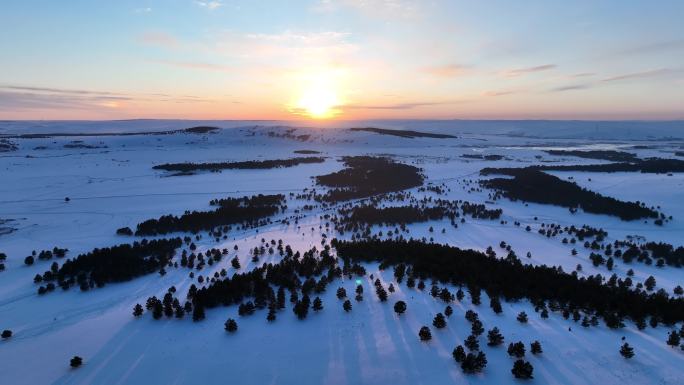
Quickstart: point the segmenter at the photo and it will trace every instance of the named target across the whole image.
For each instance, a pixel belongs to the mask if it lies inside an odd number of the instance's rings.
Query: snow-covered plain
[[[166,214],[181,214],[186,210],[207,210],[209,199],[265,193],[297,193],[314,186],[312,177],[341,169],[341,155],[384,155],[423,168],[428,183],[445,184],[451,191],[438,197],[486,203],[490,191],[472,191],[482,167],[520,167],[549,160],[561,164],[590,164],[604,161],[548,155],[543,149],[619,149],[645,156],[671,157],[684,146],[684,128],[680,122],[665,122],[652,129],[645,123],[606,124],[535,122],[453,122],[380,122],[383,128],[402,128],[457,135],[456,139],[404,138],[310,124],[295,129],[296,135],[311,135],[306,142],[278,136],[290,128],[271,122],[124,121],[120,122],[0,122],[0,134],[135,132],[175,130],[201,124],[224,128],[209,134],[106,136],[59,136],[11,139],[19,150],[0,154],[0,218],[13,232],[0,232],[0,252],[7,253],[6,270],[0,273],[0,330],[11,329],[15,335],[0,342],[0,384],[373,384],[518,383],[509,372],[513,362],[503,346],[491,348],[480,338],[489,363],[481,374],[465,375],[451,357],[451,351],[471,333],[464,311],[477,310],[486,330],[498,326],[508,342],[540,340],[545,353],[527,358],[534,366],[534,384],[681,384],[684,377],[684,352],[664,344],[670,327],[638,329],[630,321],[624,329],[612,330],[603,325],[586,329],[554,313],[544,321],[528,302],[503,303],[504,314],[494,314],[484,293],[481,306],[473,306],[468,299],[453,303],[454,313],[443,330],[432,329],[432,342],[419,342],[417,331],[445,308],[442,302],[400,283],[386,304],[377,301],[369,276],[362,279],[367,295],[346,314],[334,291],[340,286],[353,293],[356,282],[344,279],[333,282],[322,296],[324,310],[300,322],[288,307],[274,323],[267,323],[265,310],[248,317],[238,317],[236,307],[208,309],[205,321],[194,323],[190,318],[153,320],[148,314],[138,319],[131,316],[132,307],[153,295],[161,297],[172,284],[183,294],[196,279],[189,278],[187,269],[170,269],[164,277],[155,274],[85,292],[74,289],[38,297],[32,276],[49,269],[51,261],[25,266],[22,260],[33,251],[66,246],[69,258],[99,247],[131,242],[132,238],[114,235],[116,229]],[[623,279],[631,267],[638,283],[652,275],[667,292],[684,283],[681,269],[617,261],[613,272],[592,266],[587,250],[578,246],[579,255],[571,256],[572,246],[536,233],[542,223],[602,227],[612,242],[633,234],[679,246],[684,243],[684,174],[554,172],[563,179],[571,177],[581,186],[622,200],[643,201],[674,217],[663,228],[641,221],[624,222],[613,217],[583,213],[572,214],[560,207],[499,200],[486,204],[492,208],[502,208],[504,221],[469,220],[455,229],[445,220],[408,225],[412,238],[433,237],[435,242],[482,250],[490,246],[503,255],[498,243],[505,240],[525,262],[558,266],[569,272],[582,263],[584,275],[617,273]],[[254,266],[247,251],[265,240],[280,240],[302,252],[320,244],[325,228],[320,219],[321,209],[313,209],[296,225],[271,224],[257,229],[230,232],[229,239],[218,243],[206,237],[197,242],[199,252],[214,247],[231,249],[229,258],[238,255],[244,272]],[[303,149],[320,151],[326,162],[269,170],[231,170],[174,177],[152,169],[155,164],[171,162],[208,162],[290,158]],[[623,337],[635,349],[636,357],[626,361],[618,352]],[[367,271],[381,277],[386,287],[393,279],[392,273],[367,264]],[[228,316],[237,319],[240,331],[229,336],[222,327]],[[288,211],[275,217],[284,218],[309,202],[288,198]],[[505,158],[493,161],[462,158],[463,154],[498,154]],[[409,308],[402,317],[393,313],[392,303],[404,299]],[[207,276],[230,264],[225,257],[220,264],[204,268],[200,274]],[[84,358],[84,366],[72,370],[67,363],[75,354]],[[522,325],[514,317],[524,309],[531,319]],[[438,196],[413,189],[415,197]],[[277,261],[279,256],[268,256],[259,262]],[[82,148],[64,148],[65,144],[87,145]]]

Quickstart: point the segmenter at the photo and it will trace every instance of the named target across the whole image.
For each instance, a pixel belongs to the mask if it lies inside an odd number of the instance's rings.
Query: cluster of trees
[[[488,175],[496,173],[510,175],[515,178],[496,178],[479,181],[483,187],[495,190],[494,200],[500,195],[513,200],[521,200],[531,202],[556,205],[572,209],[581,208],[586,212],[616,216],[623,220],[633,220],[645,218],[659,218],[660,214],[656,211],[638,202],[624,202],[611,197],[607,197],[581,187],[574,183],[563,180],[557,177],[534,169],[521,168],[519,169],[482,169],[481,175]]]
[[[311,301],[311,295],[325,292],[329,283],[344,274],[349,275],[358,270],[348,264],[341,268],[337,265],[337,260],[330,254],[329,245],[319,252],[314,248],[302,254],[298,252],[293,254],[289,246],[281,262],[266,264],[247,272],[237,273],[230,277],[214,280],[207,286],[198,288],[193,285],[188,292],[187,297],[195,313],[202,312],[207,308],[240,304],[240,314],[246,316],[259,309],[269,308],[268,321],[275,320],[275,312],[286,308],[286,291],[290,292],[290,301],[293,305],[293,311],[298,318],[303,319],[307,317],[310,308],[317,312],[323,309],[322,300],[317,296]],[[338,298],[346,298],[346,291],[338,289]],[[192,318],[200,321],[203,317]],[[351,302],[348,310],[347,311],[351,310]]]
[[[492,154],[485,155],[479,154],[464,154],[460,156],[463,158],[470,159],[493,161],[495,161],[500,160],[504,158],[502,155]]]
[[[1,252],[0,253],[0,271],[6,270],[5,269],[5,262],[7,258],[7,256],[5,253]]]
[[[569,171],[592,172],[608,172],[606,173],[620,172],[661,173],[659,174],[678,172],[684,172],[684,161],[678,159],[664,158],[649,158],[647,159],[636,159],[626,162],[607,163],[603,164],[575,165],[547,165],[549,164],[529,166],[524,168],[503,168],[497,169],[487,168],[484,170],[506,170],[506,171],[523,169],[530,170],[553,171]]]
[[[59,267],[56,262],[52,264],[51,269],[41,275],[37,275],[34,279],[35,283],[47,282],[47,286],[40,286],[38,293],[43,294],[55,288],[54,281],[65,290],[77,284],[85,291],[95,287],[101,287],[110,282],[121,282],[158,271],[168,264],[175,252],[182,244],[182,240],[178,238],[170,239],[148,240],[104,248],[96,248],[89,252],[67,260]]]
[[[417,167],[395,162],[388,158],[365,156],[343,157],[346,168],[340,171],[316,177],[316,182],[320,185],[332,188],[328,192],[315,198],[316,200],[330,203],[368,197],[379,194],[387,193],[422,186],[424,178]]]
[[[30,266],[34,263],[36,258],[40,260],[49,260],[54,257],[59,258],[63,258],[69,250],[65,248],[61,248],[55,247],[51,250],[43,250],[38,253],[34,249],[31,254],[24,259],[25,264]]]
[[[326,159],[322,157],[296,157],[298,158],[255,161],[223,162],[209,163],[194,163],[190,162],[182,163],[167,163],[154,166],[153,169],[168,171],[184,172],[203,171],[219,171],[225,169],[270,169],[296,166],[300,164],[323,163]]]
[[[572,156],[589,159],[595,159],[619,162],[627,162],[639,160],[634,153],[612,150],[547,150],[546,153],[557,156]]]
[[[443,139],[448,138],[458,138],[452,135],[444,134],[429,133],[411,130],[401,130],[385,129],[373,127],[356,127],[348,129],[351,131],[362,131],[375,133],[379,134],[384,135],[396,136],[404,138],[414,138],[418,137],[431,138]]]
[[[544,303],[549,300],[557,310],[565,306],[564,312],[578,314],[580,310],[592,312],[604,318],[609,326],[620,327],[620,318],[629,317],[638,322],[650,317],[668,324],[684,321],[684,299],[670,297],[663,291],[651,293],[638,289],[632,289],[626,282],[613,277],[604,284],[602,275],[579,277],[575,274],[568,274],[556,267],[524,265],[514,254],[502,259],[473,250],[464,250],[454,247],[412,240],[408,241],[389,240],[343,241],[334,239],[331,243],[337,250],[339,256],[347,263],[363,261],[378,261],[385,267],[401,264],[410,265],[412,275],[421,279],[429,278],[458,285],[467,285],[471,292],[477,292],[480,288],[486,290],[490,297],[504,297],[507,301],[527,298],[540,309],[545,308]]]
[[[251,197],[235,198],[228,198],[209,202],[218,208],[212,211],[186,211],[182,216],[166,215],[156,219],[150,219],[137,225],[135,235],[152,235],[165,234],[178,231],[195,232],[202,230],[207,230],[231,224],[241,223],[245,226],[255,226],[261,224],[260,220],[275,214],[280,210],[284,210],[284,195],[263,195],[259,194]]]

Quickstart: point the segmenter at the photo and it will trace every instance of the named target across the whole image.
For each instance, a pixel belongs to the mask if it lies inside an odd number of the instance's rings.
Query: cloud
[[[426,101],[412,102],[391,104],[379,105],[352,104],[348,105],[340,106],[341,108],[351,110],[361,110],[365,109],[370,110],[407,110],[424,107],[443,105],[447,105],[458,104],[465,102],[467,102],[464,100],[460,101]]]
[[[626,55],[643,54],[650,54],[659,52],[676,51],[684,51],[684,39],[678,39],[676,40],[672,40],[649,43],[636,46],[619,51],[618,54]]]
[[[146,102],[202,103],[214,101],[212,100],[190,95],[175,96],[166,94],[127,94],[105,91],[66,89],[51,87],[15,85],[0,85],[0,111],[43,109],[78,109],[117,108],[122,107],[129,103]]]
[[[606,78],[601,81],[606,82],[615,82],[619,81],[637,79],[648,78],[665,77],[671,75],[677,74],[683,72],[680,70],[676,70],[665,68],[657,69],[639,72],[625,74]]]
[[[207,70],[211,71],[224,72],[230,71],[235,69],[233,67],[224,65],[208,63],[200,62],[179,61],[165,60],[156,60],[154,62],[176,67],[184,68],[188,69]]]
[[[139,14],[149,13],[152,12],[152,8],[150,7],[145,7],[143,8],[138,8],[134,9],[134,13]]]
[[[370,16],[386,18],[395,18],[412,19],[419,15],[421,11],[421,2],[417,0],[319,0],[313,7],[313,11],[324,12],[333,12],[343,8],[351,8]]]
[[[569,91],[582,90],[591,88],[591,84],[574,84],[576,85],[571,85],[561,86],[554,88],[550,89],[549,92],[564,92]]]
[[[447,64],[445,65],[435,66],[423,68],[423,72],[425,72],[431,75],[439,77],[455,77],[460,76],[467,72],[468,68],[467,66],[456,64]]]
[[[519,92],[515,91],[509,90],[506,90],[502,91],[486,91],[482,93],[483,96],[492,97],[504,96],[514,94]]]
[[[138,38],[139,41],[145,44],[164,47],[165,48],[175,48],[179,46],[180,42],[173,36],[169,34],[164,32],[154,31],[149,31],[144,33],[140,36]]]
[[[221,1],[195,1],[195,3],[201,7],[205,8],[209,10],[214,10],[224,5]]]
[[[569,75],[568,77],[573,78],[577,78],[590,77],[596,75],[596,73],[590,72],[586,72],[582,73],[577,73]]]
[[[512,69],[504,72],[503,75],[507,77],[515,77],[527,74],[545,71],[551,70],[557,68],[557,65],[553,64],[545,64],[542,65],[531,67]]]
[[[246,34],[247,39],[263,41],[282,44],[315,45],[319,45],[334,44],[344,40],[352,34],[345,32],[330,31],[307,33],[297,33],[288,30],[277,34]]]

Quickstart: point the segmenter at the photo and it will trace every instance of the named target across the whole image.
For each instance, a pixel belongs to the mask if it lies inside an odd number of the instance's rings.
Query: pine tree
[[[497,327],[494,327],[494,328],[488,331],[488,345],[491,346],[497,346],[501,345],[504,341],[504,338]]]
[[[346,298],[347,294],[345,288],[341,287],[337,289],[337,293],[336,294],[338,299],[341,299]]]
[[[471,374],[480,372],[486,367],[487,361],[486,357],[484,353],[480,351],[476,354],[472,353],[468,353],[465,358],[461,364],[462,371],[467,374]]]
[[[528,318],[526,313],[523,311],[519,313],[516,319],[520,322],[522,323],[526,323],[528,322]]]
[[[446,321],[444,315],[441,313],[437,313],[433,320],[433,326],[437,328],[438,329],[444,328],[446,325]]]
[[[232,333],[236,332],[238,330],[238,326],[236,321],[234,319],[230,318],[229,317],[225,323],[224,322],[224,327],[227,332]]]
[[[345,302],[343,304],[343,309],[347,312],[351,311],[352,309],[352,305],[350,301],[349,300],[345,300]]]
[[[545,308],[543,308],[541,312],[541,318],[543,319],[547,319],[549,318],[549,314],[547,309]]]
[[[427,341],[431,340],[432,336],[430,330],[427,326],[423,326],[419,331],[419,333],[418,334],[421,341]]]
[[[478,319],[477,319],[472,322],[471,327],[471,333],[474,335],[478,336],[484,333],[484,328],[482,322]]]
[[[464,340],[464,344],[468,350],[472,351],[479,350],[479,342],[476,335],[470,335]]]
[[[83,360],[82,358],[78,356],[74,356],[70,361],[70,366],[73,368],[81,367]]]
[[[205,314],[204,307],[201,305],[198,305],[198,304],[194,306],[193,311],[193,321],[197,322],[202,320],[205,318]]]
[[[323,307],[322,300],[318,297],[316,297],[313,302],[313,310],[317,312],[323,309]]]
[[[447,305],[444,311],[444,314],[448,317],[449,317],[453,314],[453,310],[451,306],[449,305]]]
[[[514,356],[515,357],[520,358],[524,357],[525,353],[525,347],[523,343],[519,341],[519,342],[514,343],[510,343],[508,347],[507,352],[510,356]]]
[[[680,336],[678,332],[674,330],[670,332],[667,340],[667,344],[670,346],[675,347],[679,346],[680,342]]]
[[[394,311],[399,315],[403,314],[406,311],[407,307],[405,302],[403,301],[397,301],[394,306]]]
[[[514,362],[513,369],[512,367],[511,371],[515,378],[522,379],[533,379],[533,368],[531,364],[521,359],[519,359]]]
[[[3,331],[0,336],[1,338],[6,339],[10,338],[12,336],[13,332],[10,330],[6,330],[8,329],[4,330]]]
[[[270,306],[267,316],[267,320],[268,322],[272,322],[276,320],[276,313],[275,308],[271,307]]]
[[[490,306],[495,313],[498,314],[502,313],[502,308],[500,300],[497,296],[492,296],[490,300]]]
[[[535,340],[535,341],[530,344],[530,349],[531,353],[537,355],[537,354],[541,354],[543,352],[542,347],[540,342]]]
[[[629,359],[633,357],[634,355],[634,351],[632,347],[627,343],[624,343],[621,347],[620,349],[620,353],[624,358]]]
[[[231,261],[231,264],[234,269],[240,269],[241,267],[239,260],[236,255]]]
[[[138,317],[142,315],[144,310],[140,304],[136,304],[134,307],[133,311],[133,315],[136,317]]]
[[[455,361],[459,363],[463,362],[466,356],[465,348],[461,345],[459,345],[453,350],[452,355]]]

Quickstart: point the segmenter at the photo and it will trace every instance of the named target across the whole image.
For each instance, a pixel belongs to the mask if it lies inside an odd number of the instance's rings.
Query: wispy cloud
[[[504,96],[518,93],[518,91],[508,90],[504,90],[502,91],[486,91],[482,93],[482,96],[493,97]]]
[[[624,49],[617,54],[627,55],[642,54],[651,54],[660,52],[675,51],[684,51],[684,39],[678,39],[676,40],[671,40],[656,42],[634,46],[629,48]]]
[[[179,40],[173,36],[165,32],[155,31],[149,31],[144,33],[140,36],[138,38],[139,41],[145,44],[150,45],[160,46],[166,48],[177,48],[180,44]]]
[[[557,65],[553,64],[546,64],[537,66],[530,67],[520,68],[508,70],[503,72],[503,75],[507,77],[516,77],[527,74],[541,72],[545,71],[552,70],[558,67]]]
[[[469,67],[463,65],[457,64],[445,64],[447,65],[432,66],[423,68],[423,72],[427,73],[434,76],[443,77],[455,77],[460,76],[466,73]]]
[[[601,81],[606,82],[614,82],[626,80],[640,79],[647,78],[651,78],[664,77],[677,74],[683,72],[680,70],[675,70],[667,68],[661,68],[657,69],[639,72],[630,73],[606,78]]]
[[[151,94],[128,94],[115,92],[36,86],[14,85],[0,85],[0,111],[42,109],[69,109],[118,108],[130,103],[151,102],[196,103],[214,102],[213,100],[191,95],[183,95],[177,96],[157,93]]]
[[[221,1],[195,1],[195,3],[201,7],[205,8],[209,10],[214,10],[224,5]]]
[[[592,87],[590,84],[575,84],[571,85],[568,85],[556,87],[549,90],[549,92],[564,92],[571,91],[588,89]]]
[[[233,70],[234,68],[230,66],[218,64],[199,62],[182,61],[162,60],[158,60],[154,62],[171,66],[189,69],[204,70],[214,71],[221,72],[225,72]]]
[[[150,7],[144,7],[142,8],[138,8],[134,9],[134,13],[139,14],[143,14],[152,12],[152,8]]]
[[[444,105],[451,105],[458,104],[466,102],[464,99],[459,101],[424,101],[412,102],[389,104],[381,104],[377,105],[373,104],[368,105],[364,104],[353,104],[342,106],[340,107],[349,110],[407,110],[419,108],[424,107]]]

